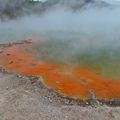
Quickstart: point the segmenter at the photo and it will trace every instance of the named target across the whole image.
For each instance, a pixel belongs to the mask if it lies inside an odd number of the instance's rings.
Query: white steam
[[[65,11],[60,9],[58,10],[52,10],[40,16],[31,15],[31,16],[24,17],[18,20],[11,21],[5,22],[0,22],[0,41],[7,41],[24,39],[29,37],[36,36],[42,36],[49,37],[49,35],[57,36],[58,38],[61,36],[72,36],[72,34],[76,34],[78,38],[79,37],[83,36],[88,39],[94,39],[96,43],[102,41],[102,43],[110,43],[110,42],[114,43],[119,41],[120,37],[120,17],[119,12],[120,14],[120,9],[118,8],[116,9],[89,9],[81,11],[82,12],[73,13],[69,11]],[[61,34],[65,33],[64,34],[64,35]]]
[[[74,13],[74,12],[67,11],[60,9],[55,9],[45,13],[40,16],[37,16],[33,15],[24,17],[20,19],[15,20],[6,22],[1,22],[0,25],[0,42],[16,41],[32,37],[39,37],[43,39],[48,40],[43,46],[39,46],[38,51],[39,49],[41,54],[42,53],[41,57],[47,61],[56,62],[64,64],[71,64],[76,65],[83,64],[87,64],[98,69],[99,70],[106,74],[117,76],[119,76],[120,66],[120,51],[119,53],[120,45],[120,8],[116,7],[118,8],[110,9],[104,8],[103,10],[102,8],[96,9],[89,9]]]

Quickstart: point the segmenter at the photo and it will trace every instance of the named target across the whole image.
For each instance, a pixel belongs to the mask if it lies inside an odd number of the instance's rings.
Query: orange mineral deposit
[[[0,65],[5,68],[9,71],[19,73],[28,76],[40,76],[44,79],[42,81],[45,86],[54,90],[62,95],[68,96],[69,97],[74,98],[85,99],[83,100],[89,99],[92,97],[93,93],[95,94],[97,99],[101,99],[110,100],[115,99],[119,100],[120,98],[120,81],[118,80],[110,80],[106,78],[95,73],[96,72],[92,69],[84,68],[74,68],[70,66],[67,66],[58,64],[48,63],[36,57],[38,53],[35,50],[35,53],[30,50],[29,48],[33,45],[34,45],[34,41],[32,44],[26,44],[28,43],[13,45],[4,49],[0,56]]]

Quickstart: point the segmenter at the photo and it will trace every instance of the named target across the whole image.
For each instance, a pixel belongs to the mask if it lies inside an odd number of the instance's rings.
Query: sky
[[[44,2],[48,0],[32,0],[35,1],[39,1]]]
[[[103,1],[113,4],[120,4],[120,0],[103,0]],[[44,2],[48,0],[32,0],[35,1],[39,1]]]
[[[120,4],[120,0],[102,0],[112,4]]]

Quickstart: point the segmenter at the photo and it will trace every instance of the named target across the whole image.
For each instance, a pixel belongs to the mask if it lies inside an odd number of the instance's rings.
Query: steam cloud
[[[61,9],[57,9],[49,11],[39,16],[37,15],[26,16],[19,19],[5,22],[0,22],[0,40],[2,41],[13,40],[17,40],[22,39],[33,36],[42,36],[47,37],[52,36],[60,38],[61,37],[72,37],[72,35],[78,37],[83,37],[86,39],[91,39],[95,45],[100,43],[103,44],[110,44],[116,43],[118,46],[120,34],[120,17],[119,12],[120,14],[120,10],[119,8],[113,9],[106,9],[108,8],[100,9],[94,9],[90,8],[90,9],[80,11],[75,13],[73,12]]]
[[[54,61],[53,58],[57,58],[55,62],[61,62],[64,64],[84,62],[90,64],[94,62],[95,61],[94,65],[98,65],[96,66],[101,69],[103,66],[107,66],[106,68],[110,66],[113,69],[107,69],[109,74],[110,70],[118,71],[116,68],[118,68],[118,64],[120,60],[120,55],[119,51],[120,47],[120,9],[118,6],[115,8],[94,8],[90,7],[86,9],[80,10],[82,11],[73,12],[67,9],[57,8],[44,12],[44,14],[40,15],[39,15],[32,14],[28,16],[27,15],[18,19],[6,21],[7,22],[0,22],[0,42],[16,41],[24,39],[33,37],[37,37],[41,39],[47,40],[46,44],[42,46],[39,48],[40,52],[43,52],[43,56],[44,52],[48,53],[47,57],[44,55],[45,61],[46,60],[50,61],[48,60]],[[116,61],[113,63],[111,62]]]

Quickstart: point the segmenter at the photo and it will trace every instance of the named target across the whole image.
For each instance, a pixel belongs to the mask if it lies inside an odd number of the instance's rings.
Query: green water
[[[78,67],[83,66],[87,66],[96,70],[96,73],[98,73],[103,76],[108,77],[111,79],[119,79],[120,77],[120,48],[118,44],[116,45],[111,44],[111,43],[106,45],[102,44],[102,42],[99,43],[95,41],[97,40],[92,41],[91,39],[87,39],[83,40],[82,38],[74,38],[76,39],[70,38],[66,38],[68,39],[62,38],[56,38],[52,37],[54,38],[50,38],[42,43],[43,44],[38,45],[37,50],[40,51],[40,58],[50,63],[60,64],[68,66]]]

